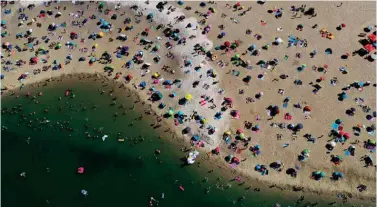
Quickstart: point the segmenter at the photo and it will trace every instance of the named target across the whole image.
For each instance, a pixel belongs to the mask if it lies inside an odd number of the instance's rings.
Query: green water
[[[2,130],[2,196],[2,207],[29,206],[129,206],[136,207],[149,206],[149,198],[152,196],[159,201],[159,206],[174,207],[211,206],[272,206],[277,202],[286,206],[302,206],[313,201],[305,201],[299,205],[294,204],[299,195],[289,196],[266,189],[261,192],[246,191],[247,184],[240,186],[224,178],[218,181],[219,172],[208,173],[209,167],[202,165],[183,166],[180,158],[185,156],[176,141],[165,140],[173,138],[166,136],[159,140],[159,133],[151,127],[152,117],[144,115],[143,120],[137,120],[143,110],[132,109],[133,100],[125,96],[117,99],[115,105],[111,105],[116,92],[110,97],[108,93],[112,86],[102,87],[100,83],[91,81],[85,83],[75,80],[64,80],[56,84],[51,83],[47,86],[22,89],[19,98],[8,96],[2,99],[2,110],[9,109],[10,112],[2,114],[2,125],[8,128]],[[122,133],[129,138],[123,143],[117,143],[117,133]],[[76,98],[63,96],[67,88],[72,88]],[[221,190],[216,188],[217,183],[221,185],[232,184],[232,188]],[[76,169],[80,166],[86,167],[84,174],[77,174]],[[79,193],[84,188],[89,194],[86,198]],[[31,91],[31,97],[25,98],[26,91]],[[178,185],[184,185],[185,192],[179,190]],[[105,134],[110,136],[104,141],[100,138]],[[155,149],[161,149],[161,154],[155,155]],[[320,201],[320,207],[331,201]],[[209,177],[209,182],[203,182],[203,177]],[[26,172],[26,177],[21,177],[20,172]],[[42,123],[44,117],[51,122]],[[239,201],[240,196],[245,196],[245,200]],[[106,91],[102,96],[98,89]],[[37,92],[43,92],[43,96],[38,96]],[[165,193],[165,199],[161,198],[161,193]],[[91,138],[87,138],[87,133],[92,134]],[[19,109],[11,109],[19,104]],[[94,130],[102,128],[101,133]],[[206,193],[208,187],[211,187],[210,192]],[[31,98],[35,95],[36,99]],[[117,112],[118,116],[113,115]]]

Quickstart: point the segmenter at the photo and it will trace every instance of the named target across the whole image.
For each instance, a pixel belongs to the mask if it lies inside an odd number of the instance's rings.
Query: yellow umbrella
[[[225,134],[227,135],[231,135],[231,132],[230,131],[226,131]]]
[[[190,94],[186,94],[185,99],[190,101],[192,99],[192,95]]]
[[[104,33],[102,32],[100,32],[98,33],[99,37],[103,37],[104,35]]]
[[[95,42],[94,47],[97,48],[98,46],[97,42],[96,44]]]
[[[159,75],[156,71],[153,76],[155,77],[153,78],[158,78],[159,76]]]

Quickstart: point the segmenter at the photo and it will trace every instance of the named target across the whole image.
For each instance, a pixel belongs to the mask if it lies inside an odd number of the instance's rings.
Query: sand
[[[222,140],[222,134],[227,130],[231,130],[233,135],[238,128],[242,128],[245,120],[260,125],[261,130],[257,133],[245,130],[246,137],[251,136],[249,147],[260,143],[262,154],[255,158],[248,150],[234,155],[246,160],[236,167],[235,170],[258,180],[276,184],[287,189],[293,186],[302,186],[305,190],[322,193],[341,192],[349,194],[354,197],[369,198],[375,197],[375,167],[363,168],[364,163],[358,160],[364,155],[376,156],[363,148],[362,142],[372,138],[365,131],[358,137],[353,137],[343,145],[339,143],[331,154],[327,154],[325,146],[330,138],[327,135],[331,128],[331,123],[338,118],[343,119],[345,131],[352,133],[352,127],[358,124],[369,126],[375,122],[365,120],[365,114],[353,99],[357,97],[363,98],[372,111],[376,109],[375,86],[365,87],[361,93],[352,88],[348,93],[349,98],[342,102],[337,100],[337,95],[343,87],[356,81],[370,81],[375,84],[375,63],[358,56],[351,56],[346,60],[342,60],[339,56],[355,51],[362,47],[358,40],[364,39],[358,36],[366,26],[375,24],[375,4],[371,2],[344,2],[339,8],[340,2],[294,2],[295,7],[306,3],[306,8],[315,7],[318,16],[312,18],[305,16],[292,19],[289,9],[292,3],[286,2],[270,2],[260,5],[255,2],[242,2],[245,8],[252,7],[244,16],[238,16],[243,11],[234,11],[226,7],[226,2],[220,2],[215,5],[209,4],[204,8],[199,8],[199,2],[187,2],[180,8],[177,3],[169,2],[175,7],[179,7],[170,15],[166,15],[167,5],[164,12],[154,11],[156,18],[147,38],[155,42],[157,36],[163,37],[160,44],[161,48],[158,53],[162,57],[161,63],[150,66],[150,73],[143,77],[137,65],[131,71],[121,66],[142,48],[133,40],[136,35],[141,38],[139,33],[151,25],[144,16],[139,17],[141,23],[134,25],[134,31],[122,32],[128,36],[128,40],[123,43],[115,39],[117,35],[117,29],[126,26],[122,23],[125,16],[133,17],[132,12],[128,7],[118,10],[118,19],[109,21],[115,26],[112,33],[94,41],[87,38],[92,32],[101,32],[96,24],[98,20],[91,20],[83,27],[66,27],[67,33],[61,35],[62,29],[58,30],[49,42],[58,41],[56,36],[63,35],[62,44],[69,40],[69,33],[73,31],[79,33],[78,48],[71,52],[65,47],[59,50],[50,49],[49,66],[55,58],[63,64],[66,56],[71,53],[73,57],[71,63],[56,71],[49,70],[33,76],[33,69],[42,69],[41,63],[32,66],[26,65],[8,72],[2,71],[6,78],[2,80],[2,88],[10,89],[64,74],[79,73],[103,73],[103,65],[96,63],[89,68],[88,61],[91,48],[96,42],[99,46],[94,53],[99,58],[104,51],[112,53],[116,47],[123,44],[130,47],[130,56],[119,59],[113,56],[114,72],[108,77],[113,78],[116,72],[122,72],[122,76],[132,74],[134,79],[125,85],[139,92],[141,98],[146,102],[150,95],[147,90],[141,90],[137,85],[144,80],[151,86],[151,75],[157,71],[167,80],[182,79],[182,88],[163,89],[161,84],[154,86],[164,94],[164,103],[188,114],[195,110],[209,120],[209,124],[216,127],[216,133],[209,136],[212,141],[203,150],[208,151],[220,145],[223,152],[215,159],[223,165],[229,167],[223,160],[226,155],[231,154]],[[25,39],[16,40],[15,34],[20,31],[24,32],[29,28],[33,28],[33,37],[40,37],[47,34],[46,28],[51,22],[60,23],[66,21],[69,25],[73,19],[68,14],[81,9],[85,11],[85,18],[96,11],[96,6],[76,5],[69,3],[61,3],[68,8],[58,20],[53,17],[42,20],[35,16],[43,8],[35,8],[31,11],[24,10],[30,16],[23,27],[17,27],[16,5],[9,5],[5,8],[12,7],[12,14],[2,16],[7,22],[8,35],[2,42],[10,42],[14,45],[23,45]],[[160,22],[174,24],[174,18],[182,12],[186,14],[185,22],[173,26],[187,31],[187,36],[197,35],[193,40],[187,39],[186,46],[176,46],[171,51],[175,56],[174,61],[166,57],[167,49],[163,46],[166,40],[161,33],[154,29]],[[193,60],[194,67],[204,60],[203,56],[192,56],[192,46],[199,43],[210,49],[227,41],[241,40],[236,52],[223,53],[223,51],[210,50],[218,56],[216,61],[204,63],[200,73],[196,73],[192,67],[182,67],[183,58]],[[262,50],[258,57],[249,56],[249,51],[241,57],[245,60],[249,60],[254,69],[250,70],[230,65],[221,69],[216,63],[219,59],[228,63],[235,53],[242,54],[252,44],[256,44],[258,49],[268,43],[272,46],[267,51]],[[231,119],[228,110],[220,121],[213,120],[213,116],[219,109],[223,97],[231,97],[234,101],[233,108],[240,111],[241,119],[237,120]],[[271,122],[301,123],[305,126],[294,141],[289,130],[270,127]],[[268,164],[279,160],[285,165],[281,173],[270,169],[269,176],[262,176],[254,170],[256,164]],[[359,144],[353,144],[356,148],[356,156],[344,156],[344,162],[339,166],[335,166],[330,160],[330,155],[344,155],[343,150],[348,148],[355,139],[361,140]],[[206,13],[209,7],[216,8],[216,13],[211,15],[204,26],[199,25],[197,30],[183,28],[191,21],[194,28],[203,17],[198,16],[195,11]],[[279,59],[279,65],[272,71],[261,69],[255,64],[260,60],[270,60],[274,58]],[[287,48],[288,36],[292,34],[308,41],[308,48],[294,46]],[[33,56],[33,52],[16,52],[9,58],[3,49],[4,60],[14,61],[21,59],[27,61]],[[199,101],[202,94],[210,95],[218,107],[214,110],[200,106]],[[281,113],[271,121],[265,110],[271,104],[279,105]],[[302,110],[292,108],[294,103],[312,106],[311,119],[306,119]],[[301,151],[307,148],[312,151],[308,162],[302,163],[296,160]],[[323,87],[315,96],[312,91],[313,87],[309,84],[322,76],[326,79],[319,84]],[[326,171],[327,177],[318,182],[310,178],[311,173],[316,170]],[[184,97],[187,92],[193,95],[193,101],[183,107],[177,104],[179,98]],[[277,19],[267,12],[275,7],[284,9],[283,18]],[[292,178],[284,173],[287,168],[294,168],[296,164],[300,166],[297,178]],[[321,37],[319,30],[325,27],[336,36],[333,40]],[[345,173],[345,178],[336,182],[329,179],[333,171],[339,171]],[[192,122],[180,127],[174,127],[179,135],[185,126],[191,126],[194,135],[199,129],[197,124]],[[326,74],[311,70],[313,65],[320,66],[328,63],[328,69]],[[259,92],[265,93],[262,98],[252,103],[246,103],[246,97],[252,97]],[[313,144],[302,137],[306,132],[316,137],[323,136]],[[146,8],[145,16],[158,2],[150,2],[147,6],[142,2],[138,2],[139,7]],[[218,76],[214,79],[205,76],[208,68],[214,68]],[[216,38],[220,32],[218,24],[224,24],[226,36],[221,39]],[[280,37],[285,41],[284,45],[275,46],[271,45],[275,37]],[[160,70],[163,65],[168,65],[176,71],[174,75]],[[198,87],[193,90],[192,83],[200,74],[204,75]],[[355,116],[350,117],[344,112],[351,107],[358,109]],[[25,24],[35,18],[44,25],[40,28],[36,27],[36,21],[30,27]],[[145,61],[151,63],[156,55],[145,51]],[[208,24],[212,25],[211,30],[207,35],[201,35],[202,28]],[[294,115],[291,121],[283,121],[283,115],[286,111]],[[362,183],[368,186],[368,190],[361,193],[355,188]],[[26,71],[30,74],[22,83],[16,79]],[[291,99],[287,108],[282,108],[282,102],[288,95]],[[242,80],[248,74],[253,80],[246,86]],[[345,76],[338,70],[342,65],[350,71]],[[302,64],[309,66],[304,71],[299,73],[296,68]],[[333,87],[329,80],[336,76],[339,82]],[[315,49],[319,51],[315,58],[310,58],[309,53]],[[336,27],[344,22],[348,26],[337,32]],[[153,104],[154,110],[161,115],[167,111],[157,109],[157,104]],[[332,48],[333,52],[330,56],[324,54],[325,48]],[[240,71],[239,78],[228,73],[232,70]],[[303,83],[300,87],[293,84],[294,79],[300,79]],[[88,47],[89,53],[80,53],[79,48]],[[304,24],[303,31],[296,31],[297,24]],[[173,100],[167,96],[174,91],[178,94]],[[88,60],[80,63],[76,60],[83,55]],[[282,73],[290,76],[285,80],[278,78]],[[205,83],[212,86],[207,91],[201,87]],[[256,40],[255,33],[264,36],[260,41]],[[282,140],[277,140],[276,133],[283,134]],[[285,95],[278,94],[278,89],[285,89]],[[264,74],[264,81],[257,78],[258,74]],[[248,28],[253,31],[251,35],[244,34]],[[225,95],[218,94],[219,89],[225,89]],[[192,11],[184,10],[185,6],[192,6]],[[267,21],[266,26],[261,26],[260,20]],[[114,37],[113,43],[108,41],[108,37]],[[277,27],[282,27],[284,31],[278,32]],[[296,58],[296,53],[301,53],[301,58]],[[254,120],[257,115],[262,119],[259,121]],[[319,24],[316,29],[310,28],[315,24]],[[217,84],[211,85],[215,80],[221,81]],[[285,143],[290,145],[286,148],[281,147]],[[81,37],[85,39],[85,43],[80,43]],[[201,133],[208,134],[204,127]],[[183,73],[190,68],[190,74]],[[174,126],[170,119],[168,126]],[[240,89],[244,90],[244,94],[239,94]],[[230,18],[240,22],[235,24]],[[41,43],[46,49],[48,44]],[[288,60],[284,60],[285,55],[289,56]],[[223,12],[228,17],[222,18]],[[122,77],[118,81],[125,82]],[[115,4],[109,6],[112,10]],[[48,9],[53,9],[54,4]],[[126,15],[121,15],[125,10]]]

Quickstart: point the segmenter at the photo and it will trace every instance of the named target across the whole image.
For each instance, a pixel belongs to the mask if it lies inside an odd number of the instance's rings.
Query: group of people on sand
[[[101,64],[105,65],[104,70],[110,76],[133,85],[136,90],[146,89],[151,101],[162,111],[166,110],[165,118],[171,118],[175,120],[175,125],[185,128],[193,122],[197,124],[198,128],[209,136],[217,133],[218,129],[210,117],[204,117],[204,112],[195,109],[192,114],[186,114],[165,103],[175,102],[177,94],[174,90],[181,88],[184,79],[165,80],[163,76],[166,71],[172,75],[176,73],[175,69],[167,65],[162,66],[161,72],[151,72],[150,64],[146,62],[147,58],[147,53],[153,55],[154,65],[158,64],[163,56],[174,60],[175,54],[171,51],[178,45],[185,46],[192,41],[196,41],[196,35],[186,36],[182,30],[173,27],[187,19],[184,15],[176,16],[175,23],[165,22],[154,29],[161,34],[156,41],[147,39],[151,28],[146,28],[139,33],[133,31],[140,22],[143,14],[149,23],[154,23],[154,14],[141,10],[136,4],[130,8],[137,12],[134,20],[120,11],[121,5],[117,3],[113,9],[102,2],[76,2],[76,4],[87,4],[87,9],[95,7],[97,14],[92,14],[83,9],[67,14],[65,6],[48,1],[44,3],[45,7],[37,7],[33,4],[15,10],[7,9],[6,4],[2,2],[2,9],[6,16],[14,12],[19,21],[19,32],[7,31],[9,24],[3,19],[1,23],[3,40],[1,57],[4,71],[16,71],[21,84],[32,75],[37,76],[48,71],[62,70],[74,61],[86,63],[85,67],[97,67]],[[194,98],[188,94],[183,98],[182,105],[195,104],[202,110],[212,109],[213,120],[221,120],[225,113],[235,120],[240,119],[241,115],[233,99],[225,96],[225,89],[219,89],[217,94],[211,94],[208,89],[221,83],[215,69],[210,69],[203,71],[201,64],[195,65],[188,56],[183,62],[182,67],[186,76],[195,71],[201,74],[198,79],[193,80],[192,88],[202,85],[203,93],[199,100],[190,101]],[[196,44],[192,49],[194,54],[205,59],[209,62],[218,62],[218,66],[238,68],[253,69],[251,63],[242,57],[248,53],[252,56],[258,56],[262,53],[270,52],[271,45],[267,44],[258,49],[253,44],[242,56],[236,53],[240,48],[241,42],[236,40],[233,42],[227,41],[211,50],[207,49],[205,44]],[[248,155],[260,156],[264,146],[252,142],[250,136],[246,136],[246,130],[250,130],[254,133],[259,133],[262,127],[258,123],[261,119],[259,114],[254,121],[246,120],[244,126],[236,131],[226,130],[222,137],[228,152],[233,154],[225,157],[231,168],[235,168],[243,162]],[[282,109],[277,105],[270,105],[267,109],[269,120],[275,120],[270,126],[278,126],[282,130],[289,130],[295,138],[302,132],[304,127],[302,123],[293,124],[288,122],[293,116],[288,113],[281,114]],[[198,7],[209,9],[207,13],[195,12],[200,17],[199,26],[192,22],[188,23],[185,29],[197,30],[202,29],[202,34],[211,34],[211,26],[206,22],[215,16],[216,10],[212,7],[213,1],[208,5],[202,1]],[[334,140],[328,143],[333,150],[338,143],[346,143],[351,134],[343,128],[342,121],[336,120],[333,125],[331,136]],[[338,94],[339,100],[345,102],[354,89],[360,91],[373,84],[369,79],[351,83]],[[279,160],[269,164],[259,164],[255,165],[255,171],[264,176],[269,175],[269,168],[279,173],[284,171],[284,165]],[[272,58],[268,60],[261,60],[254,67],[259,67],[267,72],[279,67],[279,58]],[[300,14],[308,15],[312,18],[317,16],[315,8],[307,8],[304,4],[300,7],[293,6],[289,8],[295,17]],[[368,121],[373,121],[377,115],[363,102],[362,96],[354,100],[366,114]],[[288,47],[308,47],[308,40],[299,38],[292,35],[288,39]],[[350,154],[371,152],[375,152],[375,142],[370,141],[365,145],[366,151],[356,146],[350,148]],[[227,3],[226,7],[236,12],[241,12],[239,16],[245,16],[252,8],[245,9],[241,2],[237,2],[233,5]],[[91,22],[96,22],[97,26],[87,38],[74,29],[84,27]],[[365,130],[372,137],[375,133],[375,125],[366,126],[358,123],[354,130],[360,133]],[[99,44],[109,44],[116,41],[122,45],[113,51],[99,51]],[[293,103],[295,109],[301,109],[307,119],[310,119],[311,106],[301,103]],[[132,74],[126,71],[139,66],[141,71],[140,83],[136,82]],[[171,13],[176,12],[174,7],[165,8],[166,2],[158,2],[155,8],[161,12],[167,9]],[[310,150],[304,149],[299,155],[298,162],[308,162]],[[122,72],[112,73],[117,70],[109,64],[114,64],[120,60],[127,60],[122,67]],[[322,87],[320,83],[325,79],[321,78],[314,83],[310,83],[314,88],[313,93],[317,95]],[[295,178],[300,171],[299,166],[290,167],[285,172]],[[133,40],[143,49],[134,51],[123,44]],[[277,19],[284,17],[284,8],[275,8],[271,11]],[[247,97],[246,102],[253,103],[261,99],[263,92],[259,92],[253,97]],[[316,170],[312,175],[312,179],[319,180],[325,177],[325,172]],[[32,28],[34,24],[39,28],[44,29],[46,34],[42,36],[35,35]],[[17,60],[13,59],[15,54],[25,52],[34,53],[29,57],[25,57]],[[376,42],[369,37],[367,50],[371,52],[376,48]],[[32,74],[25,72],[19,72],[28,65],[41,67],[33,70]],[[216,50],[229,54],[234,53],[230,60],[223,60]],[[334,163],[341,164],[344,159],[339,155],[331,155]],[[330,39],[334,39],[333,35],[324,28],[319,33]],[[374,166],[374,162],[370,155],[365,156],[366,166]],[[333,172],[334,181],[347,176],[339,172]],[[52,55],[52,51],[60,51],[68,53],[65,57]],[[288,108],[291,97],[287,96],[283,101],[283,108]],[[285,74],[281,74],[279,78],[272,80],[276,81],[293,78]],[[315,144],[319,138],[308,134],[307,139]],[[122,16],[123,24],[116,33],[116,23]],[[219,26],[223,32],[219,35],[219,39],[226,36],[224,24]],[[313,70],[326,71],[327,65],[318,67],[314,65]],[[350,108],[346,113],[352,117],[358,109]],[[238,77],[241,73],[234,68],[229,74]],[[297,68],[298,73],[305,70],[308,66],[303,64]],[[242,80],[246,85],[251,81],[251,76],[247,76]],[[224,97],[222,104],[214,102],[218,96]],[[161,54],[160,45],[164,45],[167,50],[166,54]],[[60,22],[63,17],[69,17],[72,22]],[[337,77],[333,77],[330,85],[337,85]],[[280,44],[284,41],[279,37],[272,44]],[[347,74],[347,67],[338,68],[343,74]],[[24,44],[16,44],[10,41],[13,37],[18,43],[21,39]],[[257,78],[264,80],[266,73],[260,73]],[[301,80],[297,79],[293,83],[299,86],[303,84]],[[257,41],[264,37],[260,34],[254,34]],[[288,93],[283,89],[279,89],[278,93],[282,95]],[[320,54],[315,50],[309,55],[313,57]],[[245,159],[232,155],[244,153]],[[55,23],[47,24],[46,19],[53,19]],[[303,31],[303,25],[298,25],[296,30]],[[297,53],[295,58],[301,58],[305,54]],[[221,150],[216,150],[214,154],[222,156]],[[1,79],[6,79],[7,72],[1,74]],[[267,22],[261,20],[261,26],[267,26]],[[239,19],[231,18],[234,23],[239,23]],[[153,74],[150,80],[146,78],[149,73]],[[125,32],[131,35],[135,34],[134,38],[128,37]],[[249,28],[245,35],[253,33]],[[169,97],[163,97],[163,93],[169,93]],[[74,56],[77,51],[81,52],[78,57]],[[178,5],[184,5],[184,1],[179,1]],[[159,119],[156,124],[157,127],[162,120]],[[278,139],[282,139],[283,135],[279,134]],[[25,13],[34,13],[30,17]],[[106,42],[105,36],[111,36]],[[193,135],[189,129],[187,135]],[[200,147],[206,146],[201,141]],[[220,15],[225,19],[227,14]],[[245,93],[240,89],[239,94]],[[370,35],[377,33],[370,31]],[[198,139],[191,142],[198,143]],[[290,145],[285,143],[284,148]],[[278,28],[281,32],[284,28]],[[188,92],[192,89],[186,88]]]

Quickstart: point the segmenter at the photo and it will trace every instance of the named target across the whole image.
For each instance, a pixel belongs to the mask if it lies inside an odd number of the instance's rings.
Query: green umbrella
[[[303,154],[309,154],[310,153],[310,149],[304,149],[303,152]]]
[[[106,71],[110,70],[114,70],[114,67],[112,66],[105,66],[104,69]]]
[[[369,140],[370,145],[371,144],[375,144],[374,145],[376,144],[376,140]]]
[[[159,92],[157,93],[159,98],[162,99],[163,97],[162,93]]]
[[[321,177],[325,177],[326,176],[325,172],[321,171],[323,172],[320,172]]]
[[[171,117],[174,113],[174,112],[171,108],[168,112],[168,113]]]
[[[240,57],[240,55],[239,54],[235,54],[234,57],[235,59],[239,59]]]

